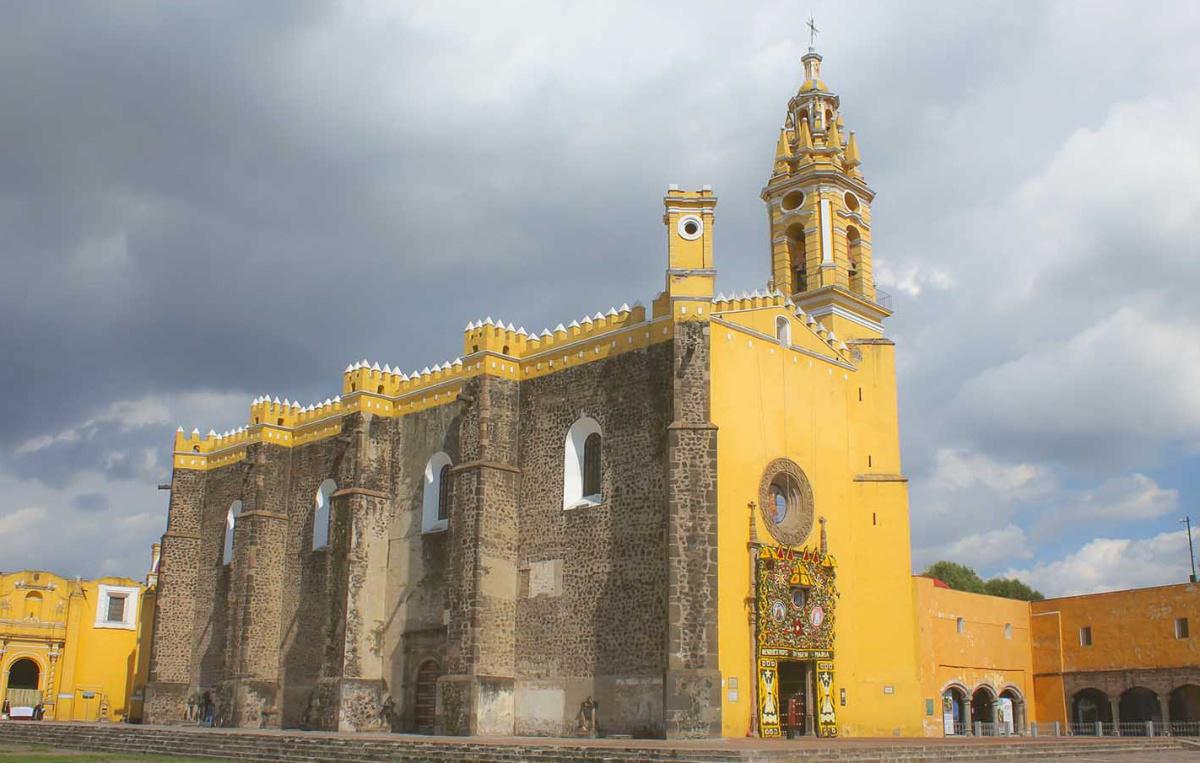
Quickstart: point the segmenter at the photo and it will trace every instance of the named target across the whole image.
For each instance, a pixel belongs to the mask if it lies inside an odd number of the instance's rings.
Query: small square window
[[[107,606],[106,621],[112,623],[121,623],[125,622],[126,597],[122,595],[110,595],[108,599]]]
[[[1081,646],[1088,647],[1092,646],[1092,630],[1090,626],[1084,626],[1080,628],[1079,635],[1079,641]]]
[[[1176,639],[1185,639],[1189,638],[1189,623],[1188,618],[1184,617],[1185,618],[1176,618],[1175,623],[1175,635]]]
[[[956,620],[956,626],[957,632],[961,634],[965,632],[965,619],[959,616]]]
[[[1006,623],[1004,626],[1004,639],[1011,640],[1013,636],[1013,627],[1011,623]]]

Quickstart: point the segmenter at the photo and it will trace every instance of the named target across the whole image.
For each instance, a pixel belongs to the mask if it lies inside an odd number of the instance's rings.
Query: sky
[[[226,430],[245,423],[250,399],[262,394],[314,402],[338,392],[343,366],[362,357],[414,369],[458,355],[464,324],[490,315],[534,330],[655,294],[666,263],[660,201],[667,184],[712,184],[720,200],[714,229],[719,291],[761,288],[768,278],[769,244],[761,199],[788,98],[799,88],[808,13],[815,13],[825,82],[841,96],[845,126],[857,132],[866,178],[878,195],[872,207],[876,279],[894,298],[904,469],[910,480],[914,568],[945,558],[969,563],[985,575],[1017,575],[1049,595],[1178,582],[1189,572],[1183,514],[1200,519],[1200,267],[1200,7],[1189,2],[881,2],[637,3],[161,2],[5,3],[0,43],[0,569],[44,568],[68,575],[143,575],[165,523],[174,428]]]

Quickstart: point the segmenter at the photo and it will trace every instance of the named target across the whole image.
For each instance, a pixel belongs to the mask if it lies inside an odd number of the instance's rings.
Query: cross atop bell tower
[[[860,169],[861,160],[855,133],[844,139],[845,126],[840,111],[840,99],[821,79],[822,56],[811,45],[801,59],[804,79],[797,93],[790,99],[778,142],[771,176],[761,195],[767,205],[771,231],[773,287],[791,296],[796,304],[843,336],[880,336],[883,331],[882,320],[892,313],[875,288],[872,268],[870,206],[875,197]],[[808,24],[812,43],[818,30],[810,16]]]

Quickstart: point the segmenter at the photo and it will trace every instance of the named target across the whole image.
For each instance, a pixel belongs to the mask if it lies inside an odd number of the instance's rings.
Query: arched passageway
[[[1161,707],[1156,693],[1149,689],[1142,687],[1133,687],[1122,693],[1119,702],[1119,719],[1122,724],[1143,723],[1147,721],[1162,722]]]
[[[995,723],[995,715],[996,695],[988,686],[980,686],[973,694],[971,700],[971,723],[979,722],[987,724]]]
[[[1003,717],[997,717],[997,723],[1004,726],[1002,733],[1013,734],[1023,734],[1026,722],[1025,702],[1020,692],[1011,686],[1000,693],[1000,707]]]
[[[1111,724],[1112,720],[1110,703],[1106,694],[1094,688],[1088,688],[1077,692],[1073,697],[1071,703],[1071,723],[1075,726],[1074,733],[1081,734],[1095,734],[1095,723]]]
[[[963,735],[968,733],[969,715],[969,705],[966,692],[959,687],[953,686],[946,689],[942,695],[942,706],[944,730],[944,735]]]
[[[41,669],[37,662],[29,658],[23,658],[15,660],[9,667],[7,687],[5,699],[11,707],[33,707],[41,701],[41,694],[39,688]]]
[[[1200,723],[1200,686],[1192,684],[1186,684],[1175,689],[1170,694],[1168,703],[1171,723]]]

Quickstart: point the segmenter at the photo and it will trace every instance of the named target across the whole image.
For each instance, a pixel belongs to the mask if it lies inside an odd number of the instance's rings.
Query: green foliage
[[[974,570],[962,564],[943,560],[931,564],[923,574],[940,580],[948,585],[951,589],[976,593],[984,593],[984,582]]]
[[[1040,601],[1045,598],[1042,593],[1032,588],[1027,584],[1017,579],[993,578],[984,583],[985,593],[995,596],[1025,601]]]
[[[943,560],[931,564],[923,574],[941,580],[954,590],[986,594],[1011,599],[1027,601],[1040,601],[1044,599],[1043,594],[1018,579],[994,578],[984,581],[980,577],[972,568],[960,563]]]

